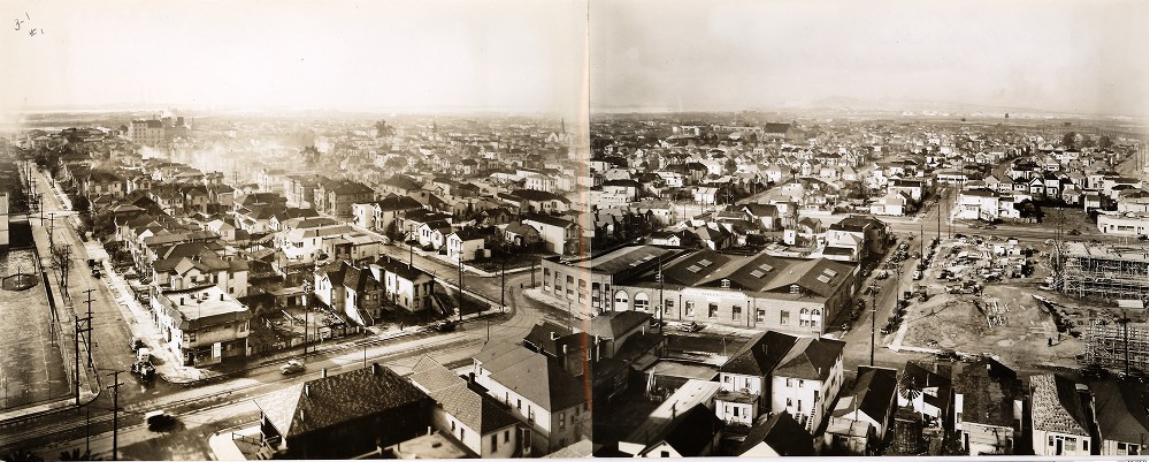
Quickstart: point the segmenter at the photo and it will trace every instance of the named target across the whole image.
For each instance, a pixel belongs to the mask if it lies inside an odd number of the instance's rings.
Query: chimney
[[[310,397],[310,384],[304,384],[303,390],[306,397]]]
[[[377,376],[378,376],[382,374],[382,366],[378,363],[372,363],[372,375]]]
[[[568,346],[564,344],[563,346],[562,344],[562,350],[564,357],[567,355],[568,351]]]
[[[181,296],[179,300],[180,300],[179,305],[184,305],[184,297]]]
[[[677,402],[674,403],[672,403],[671,412],[672,410],[672,419],[677,417]]]
[[[558,339],[558,335],[557,332],[552,332],[554,331],[550,332],[550,340],[556,340]]]
[[[224,295],[221,291],[220,297],[220,301],[224,301]]]
[[[328,374],[328,372],[327,368],[323,368],[322,370],[321,368],[321,378],[327,378]]]

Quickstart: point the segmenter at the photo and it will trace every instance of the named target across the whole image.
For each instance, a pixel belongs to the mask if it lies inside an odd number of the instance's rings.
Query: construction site
[[[1127,245],[1097,244],[1082,242],[1066,242],[1063,253],[1062,290],[1064,294],[1076,297],[1098,297],[1107,301],[1130,300],[1139,300],[1143,302],[1149,297],[1149,245]]]

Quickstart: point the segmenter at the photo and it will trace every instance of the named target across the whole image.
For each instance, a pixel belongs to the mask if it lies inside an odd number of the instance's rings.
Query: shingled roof
[[[806,337],[797,337],[774,331],[768,331],[758,335],[746,343],[719,371],[756,376],[774,375],[812,380],[826,380],[831,370],[845,346],[845,342],[837,340]]]
[[[313,380],[276,391],[255,400],[266,418],[282,436],[288,438],[331,427],[372,415],[378,414],[423,401],[430,401],[430,397],[414,385],[388,368],[375,363],[368,367],[342,374]]]
[[[1033,425],[1035,429],[1044,431],[1089,437],[1088,425],[1084,409],[1073,382],[1066,378],[1052,374],[1043,374],[1031,377]]]

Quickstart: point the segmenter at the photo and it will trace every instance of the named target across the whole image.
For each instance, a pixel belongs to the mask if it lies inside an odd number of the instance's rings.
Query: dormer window
[[[721,287],[724,288],[730,288],[731,284],[729,279],[722,279],[721,282]]]
[[[798,294],[802,291],[801,290],[800,286],[796,284],[791,284],[790,287],[790,293],[793,294]]]

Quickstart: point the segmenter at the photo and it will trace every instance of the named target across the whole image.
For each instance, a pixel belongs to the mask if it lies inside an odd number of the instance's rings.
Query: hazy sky
[[[88,1],[16,2],[0,0],[5,30],[0,41],[0,107],[6,110],[52,106],[126,105],[137,103],[241,107],[264,106],[431,110],[502,110],[577,113],[585,79],[586,0],[553,0],[289,1]],[[44,34],[32,37],[26,34],[31,27],[42,27]],[[26,20],[15,32],[16,19]]]
[[[968,0],[954,1],[850,1],[728,0],[706,1],[656,0],[591,1],[591,110],[711,110],[763,108],[786,103],[814,102],[839,97],[867,100],[927,100],[1015,106],[1046,110],[1149,115],[1149,1],[1066,1]]]

